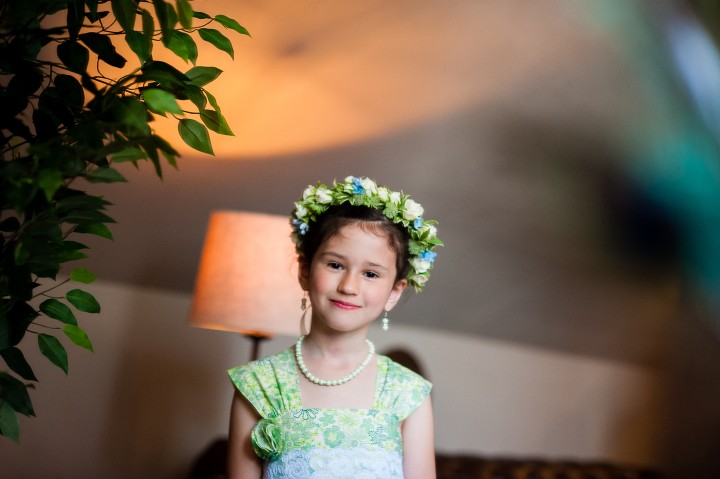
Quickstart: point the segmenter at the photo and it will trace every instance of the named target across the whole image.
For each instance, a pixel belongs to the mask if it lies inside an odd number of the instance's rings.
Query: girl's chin
[[[337,333],[351,333],[368,328],[372,322],[372,320],[364,321],[346,321],[339,319],[326,319],[322,320],[318,320],[314,322],[311,329],[315,329],[317,331],[323,330],[328,332]]]

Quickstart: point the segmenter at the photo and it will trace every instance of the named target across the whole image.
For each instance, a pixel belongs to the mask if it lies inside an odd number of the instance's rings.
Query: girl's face
[[[390,249],[387,237],[377,235],[372,231],[367,231],[357,224],[352,224],[344,227],[334,236],[322,243],[316,252],[310,265],[301,265],[299,271],[300,286],[308,293],[312,306],[312,327],[326,328],[338,332],[348,332],[367,328],[371,322],[381,316],[383,312],[391,310],[399,299],[408,282],[404,279],[396,283],[396,253]]]

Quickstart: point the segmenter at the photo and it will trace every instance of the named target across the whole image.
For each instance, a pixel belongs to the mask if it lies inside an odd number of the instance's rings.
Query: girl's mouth
[[[341,309],[347,310],[351,310],[358,309],[360,306],[345,302],[337,300],[331,300],[332,305],[333,304],[337,307]]]

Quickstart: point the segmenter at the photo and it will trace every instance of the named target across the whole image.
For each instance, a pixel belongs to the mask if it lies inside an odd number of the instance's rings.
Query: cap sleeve
[[[253,406],[262,418],[270,418],[278,416],[282,412],[292,409],[292,401],[297,395],[297,387],[295,377],[291,368],[295,363],[289,364],[287,354],[284,352],[277,355],[251,362],[228,370],[228,374],[234,386]]]
[[[397,416],[402,421],[415,411],[429,394],[432,388],[432,384],[428,381],[418,374],[384,356],[381,356],[386,364],[387,370],[385,382],[383,386],[380,401],[381,405]]]

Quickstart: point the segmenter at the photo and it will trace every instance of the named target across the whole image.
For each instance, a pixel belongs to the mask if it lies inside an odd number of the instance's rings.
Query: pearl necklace
[[[375,353],[375,346],[370,340],[366,339],[369,351],[368,354],[361,364],[353,371],[347,375],[337,380],[325,380],[318,378],[309,372],[304,362],[302,354],[302,343],[305,336],[300,335],[295,347],[295,354],[298,366],[300,370],[307,379],[313,383],[323,386],[336,386],[344,384],[355,378],[367,367]]]

